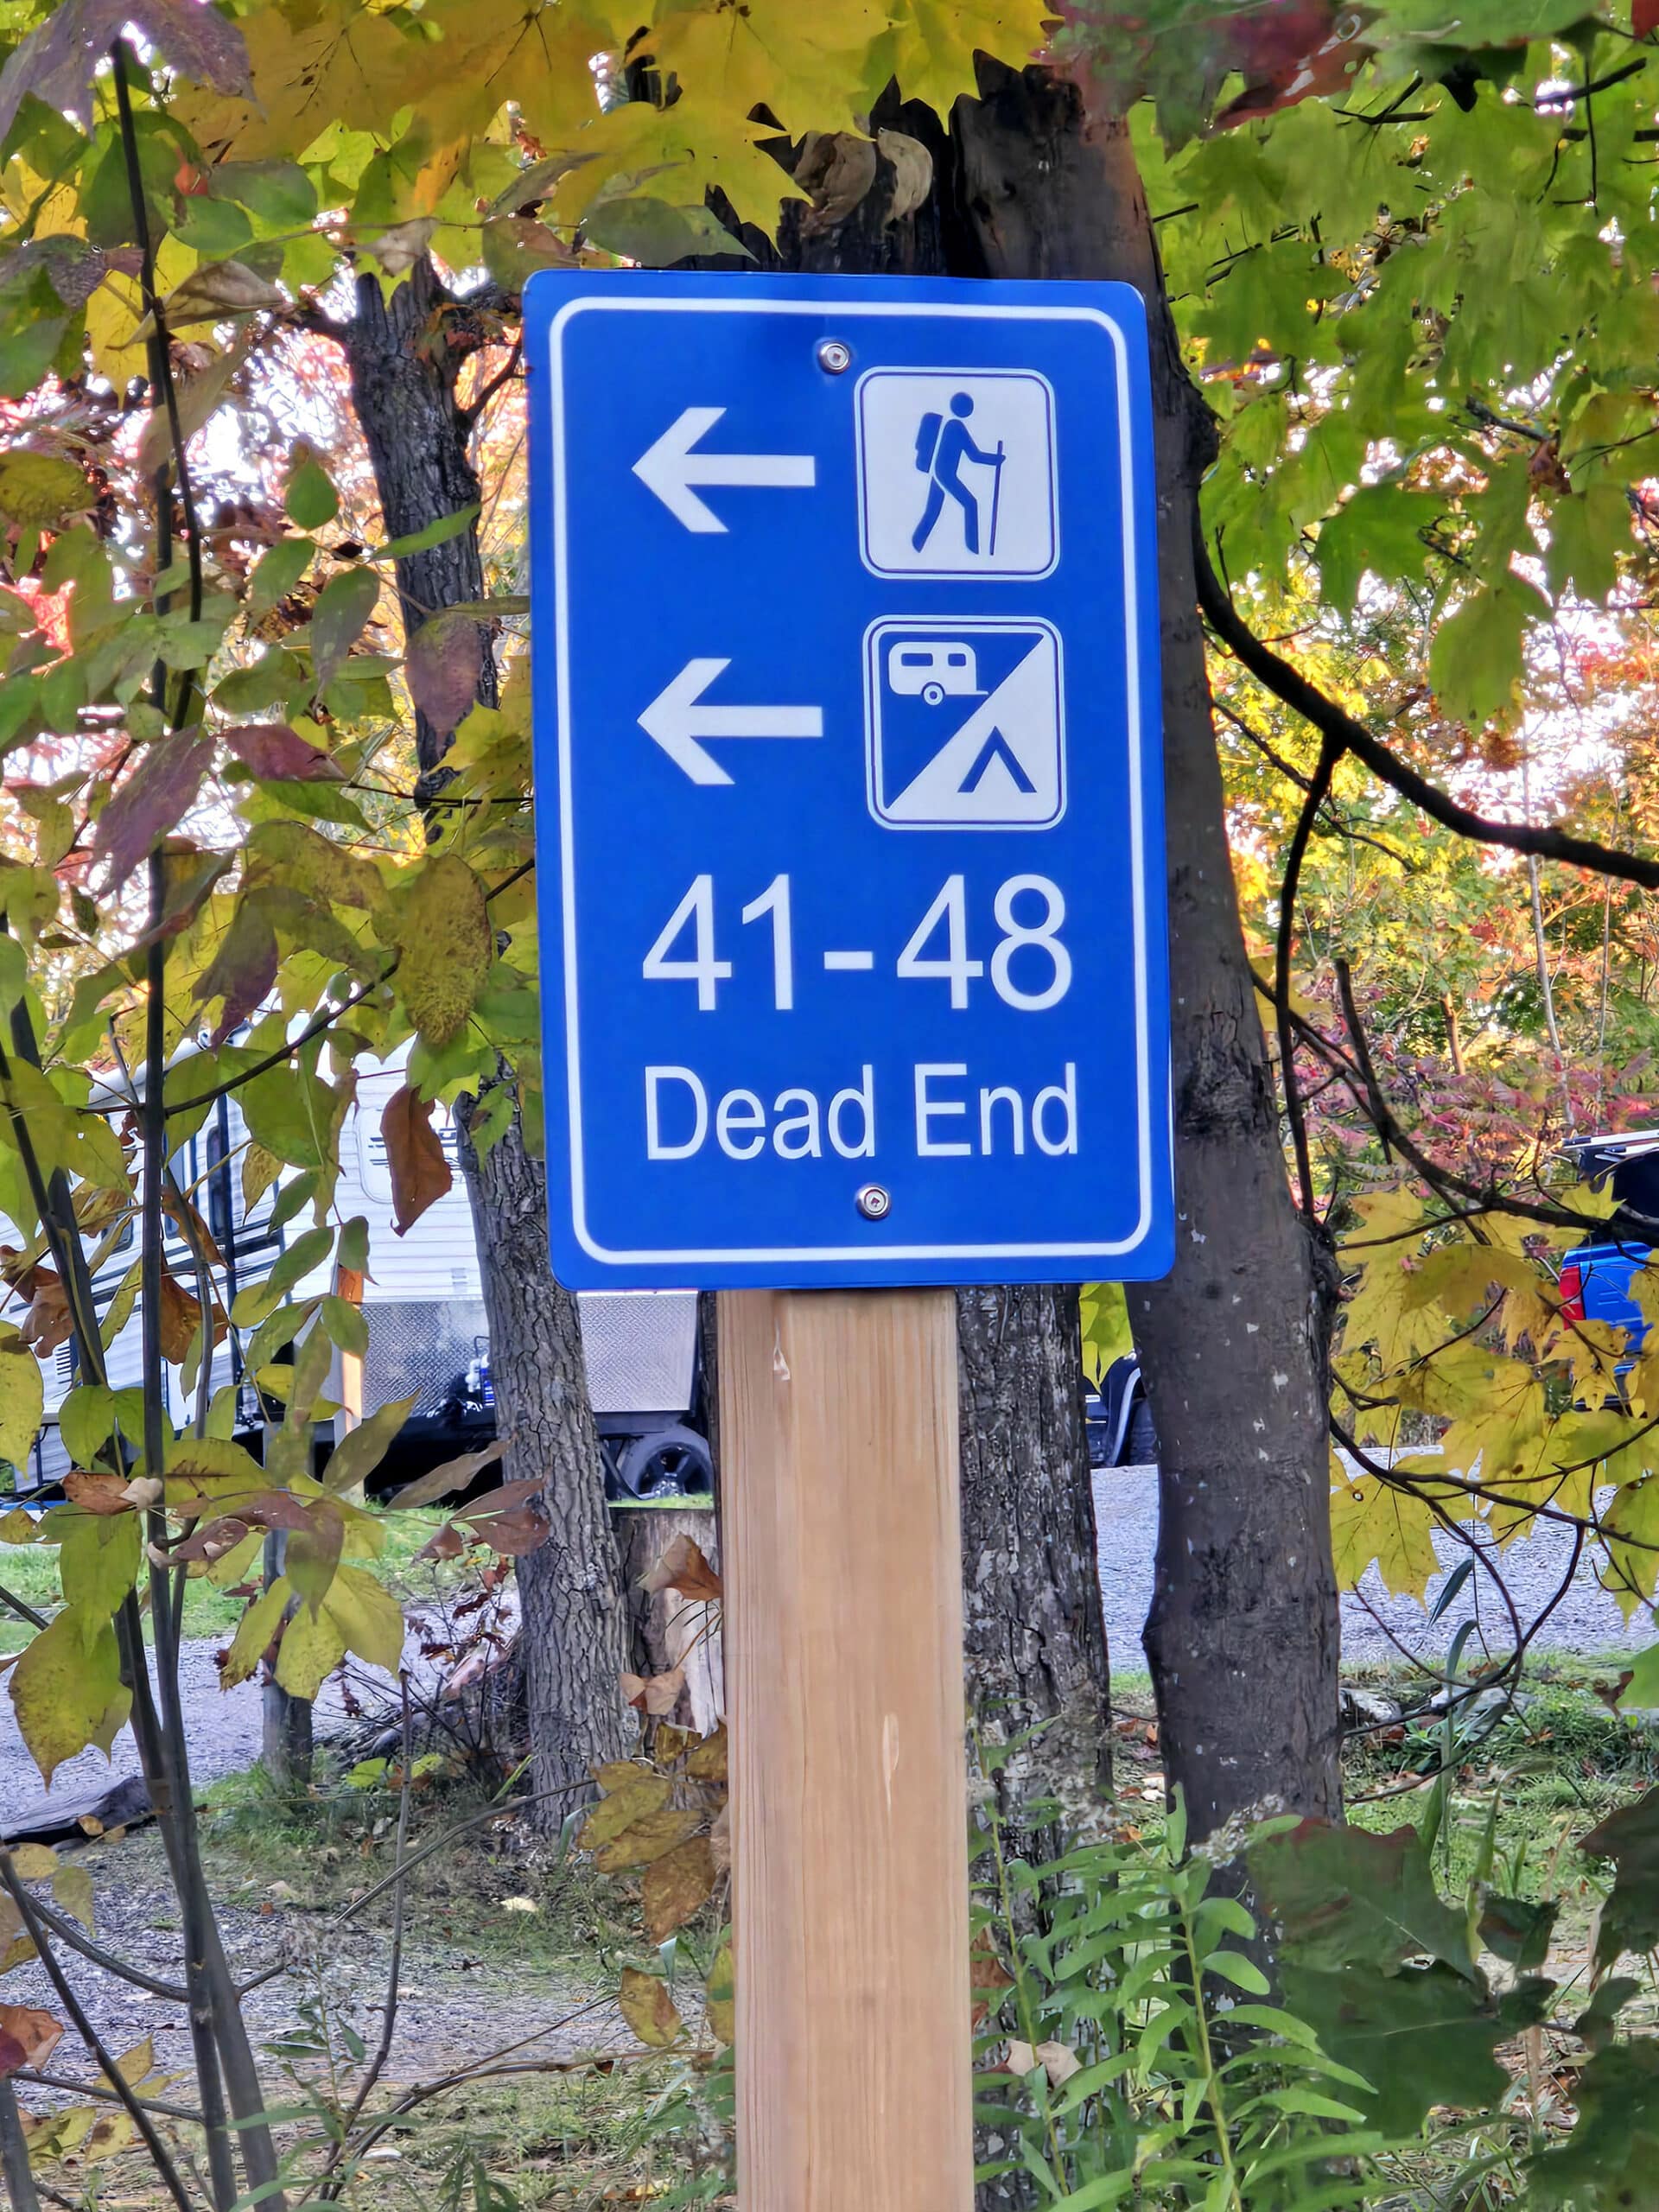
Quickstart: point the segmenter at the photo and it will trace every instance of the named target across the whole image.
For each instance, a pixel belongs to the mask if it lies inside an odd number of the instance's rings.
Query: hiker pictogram
[[[977,556],[980,550],[982,508],[987,495],[987,486],[965,481],[962,473],[965,462],[990,472],[988,486],[989,514],[987,551],[995,556],[1002,472],[1007,457],[1001,442],[990,452],[976,444],[968,424],[974,410],[974,397],[965,391],[952,394],[945,416],[931,410],[924,415],[918,431],[915,452],[916,467],[928,477],[925,505],[912,540],[913,550],[922,552],[943,518],[947,498],[955,501],[962,511],[963,535],[968,552]]]
[[[1052,625],[1034,618],[892,618],[874,623],[866,636],[867,784],[870,812],[883,825],[897,829],[1048,829],[1065,810],[1065,780],[1060,639]]]
[[[867,372],[857,390],[857,416],[862,551],[866,566],[879,575],[938,578],[964,576],[1030,581],[1051,574],[1059,556],[1052,391],[1044,378],[1027,371],[963,372],[880,369]]]

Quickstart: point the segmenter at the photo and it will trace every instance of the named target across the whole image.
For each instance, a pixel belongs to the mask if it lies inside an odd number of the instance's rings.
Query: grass
[[[414,1564],[416,1554],[444,1520],[438,1510],[385,1510],[376,1516],[386,1538],[379,1557],[362,1562],[377,1578],[404,1597],[430,1594],[443,1571]],[[56,1546],[38,1541],[27,1546],[0,1544],[0,1586],[48,1618],[60,1601]],[[230,1594],[200,1574],[187,1580],[182,1631],[188,1639],[228,1639],[234,1632],[245,1608],[245,1599]],[[27,1624],[0,1605],[0,1656],[22,1649],[35,1631]]]

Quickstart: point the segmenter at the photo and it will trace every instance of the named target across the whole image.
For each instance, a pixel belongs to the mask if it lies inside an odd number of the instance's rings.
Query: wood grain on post
[[[727,1662],[732,1719],[739,2185],[743,2212],[969,2212],[973,2198],[965,1788],[955,1309],[949,1291],[722,1294],[719,1323]]]

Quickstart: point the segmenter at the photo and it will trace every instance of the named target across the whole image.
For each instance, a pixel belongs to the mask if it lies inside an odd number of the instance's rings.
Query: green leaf
[[[273,161],[235,161],[220,163],[208,173],[208,191],[219,199],[238,203],[271,230],[300,229],[311,224],[319,210],[315,188],[305,170],[294,162]]]
[[[324,691],[366,626],[379,597],[380,580],[369,567],[354,567],[334,575],[323,588],[314,611],[310,632],[315,685],[318,693]]]
[[[1370,1964],[1325,1973],[1286,1961],[1281,1967],[1284,2003],[1314,2029],[1325,2052],[1372,2084],[1372,2094],[1354,2094],[1368,2121],[1389,2134],[1410,2134],[1433,2106],[1450,2105],[1481,2110],[1497,2103],[1510,2079],[1493,2055],[1497,2046],[1544,2016],[1550,1984],[1527,1982],[1498,2003],[1478,1984],[1440,1961],[1387,1974]]]
[[[339,499],[331,478],[315,460],[308,455],[299,461],[289,476],[285,493],[285,510],[299,531],[312,531],[333,521],[339,512]]]
[[[133,1587],[143,1555],[141,1523],[135,1511],[110,1515],[93,1514],[69,1509],[63,1522],[60,1553],[60,1573],[66,1602],[98,1618],[111,1619]]]
[[[365,557],[374,561],[398,560],[448,542],[461,534],[473,524],[480,510],[476,503],[435,519],[415,532],[393,539],[385,545],[370,550]]]
[[[334,1496],[357,1488],[378,1463],[410,1415],[418,1399],[418,1392],[404,1399],[388,1402],[353,1428],[334,1448],[322,1475],[323,1488]]]
[[[589,212],[585,226],[588,244],[650,268],[664,268],[691,257],[726,257],[752,260],[754,255],[702,205],[677,207],[647,198],[619,199],[606,202]]]
[[[331,1227],[321,1226],[305,1232],[281,1254],[265,1281],[240,1289],[232,1305],[231,1318],[238,1327],[256,1327],[281,1305],[291,1287],[325,1262],[333,1248],[334,1232]]]
[[[360,1306],[340,1296],[330,1294],[321,1300],[321,1318],[323,1327],[340,1351],[359,1358],[366,1355],[369,1345],[369,1326]]]
[[[1598,1974],[1603,1973],[1624,1953],[1646,1954],[1659,1947],[1659,1788],[1609,1815],[1583,1837],[1579,1848],[1586,1856],[1611,1859],[1616,1871],[1612,1891],[1602,1906],[1599,1920],[1595,1958]]]
[[[1527,2204],[1541,2209],[1572,2205],[1576,2212],[1607,2212],[1650,2202],[1656,2171],[1659,2169],[1659,2046],[1649,2037],[1610,2044],[1597,2052],[1576,2079],[1573,2101],[1577,2109],[1576,2123],[1565,2144],[1534,2155],[1528,2163]]]
[[[286,537],[267,550],[251,575],[246,605],[248,619],[256,620],[290,594],[305,573],[316,550],[314,541],[308,536]]]
[[[1309,1818],[1287,1833],[1255,1846],[1249,1856],[1252,1873],[1281,1928],[1284,1955],[1305,1967],[1363,1967],[1386,1974],[1412,1956],[1427,1955],[1472,1981],[1476,1975],[1466,1916],[1442,1902],[1435,1889],[1430,1858],[1416,1829],[1408,1826],[1382,1835]]]
[[[1411,491],[1393,483],[1363,486],[1320,526],[1317,547],[1322,594],[1327,604],[1350,613],[1355,607],[1363,575],[1369,571],[1391,583],[1400,579],[1421,582],[1426,577],[1431,553],[1424,535],[1444,512],[1446,503],[1440,494]]]
[[[1549,619],[1550,607],[1534,586],[1510,572],[1502,581],[1474,594],[1436,631],[1429,657],[1429,677],[1446,714],[1474,724],[1483,723],[1510,704],[1522,672],[1522,645],[1528,622]]]

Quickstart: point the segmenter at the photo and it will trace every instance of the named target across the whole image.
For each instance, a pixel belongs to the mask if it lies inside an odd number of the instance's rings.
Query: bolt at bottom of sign
[[[861,1188],[855,1197],[855,1205],[863,1217],[872,1221],[882,1219],[890,1212],[893,1203],[891,1194],[883,1185],[870,1184]]]

